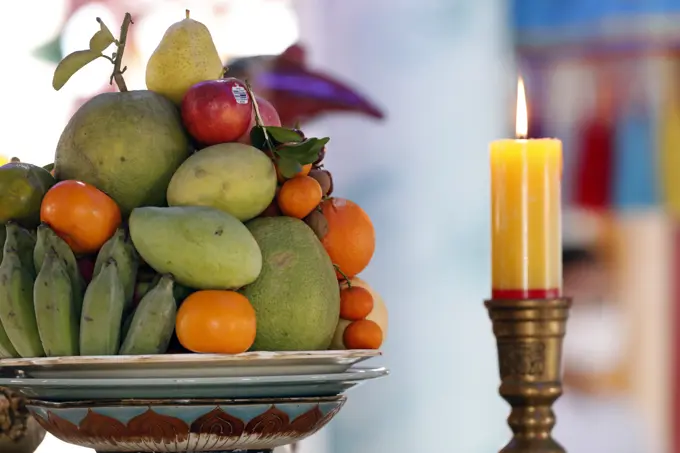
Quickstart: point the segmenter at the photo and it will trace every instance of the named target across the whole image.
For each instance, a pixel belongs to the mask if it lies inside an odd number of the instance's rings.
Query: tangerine
[[[308,176],[298,176],[286,181],[281,188],[277,196],[278,205],[284,215],[300,219],[304,218],[308,215],[318,206],[322,199],[323,195],[322,188],[316,179]]]
[[[364,319],[372,312],[374,305],[374,300],[372,294],[365,288],[358,286],[352,286],[341,289],[340,294],[340,318],[353,321]]]
[[[198,353],[235,354],[247,351],[254,344],[256,333],[256,314],[254,308],[246,297],[234,291],[218,290],[201,290],[193,293],[186,298],[178,311],[176,321],[176,333],[180,343],[185,349]]]
[[[375,249],[375,231],[371,220],[364,210],[354,202],[340,198],[328,198],[321,203],[322,212],[328,223],[328,232],[321,240],[332,261],[339,270],[337,274],[339,279],[350,278],[355,276],[365,269],[372,259]]]
[[[301,171],[294,175],[293,178],[301,176],[308,176],[311,170],[312,170],[313,164],[305,164],[307,165],[303,165]],[[283,183],[292,178],[287,178],[282,175],[279,170],[277,166],[276,168],[277,178],[279,182],[279,183]]]
[[[54,185],[45,195],[41,204],[40,215],[41,221],[49,225],[71,248],[76,254],[87,254],[97,252],[114,233],[121,223],[121,212],[119,207],[113,199],[95,187],[84,182],[73,180],[65,180]]]
[[[374,321],[364,319],[355,321],[348,325],[343,334],[343,340],[344,344],[347,349],[378,349],[381,347],[383,340],[383,333],[381,327]]]

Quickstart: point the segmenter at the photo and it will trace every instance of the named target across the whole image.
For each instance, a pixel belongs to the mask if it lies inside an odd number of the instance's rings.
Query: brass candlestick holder
[[[485,302],[492,322],[497,344],[501,385],[498,393],[513,407],[507,421],[514,435],[511,440],[499,453],[566,453],[563,447],[551,437],[551,432],[556,420],[551,406],[562,395],[562,347],[571,300],[567,298],[552,299],[502,300],[489,300]]]

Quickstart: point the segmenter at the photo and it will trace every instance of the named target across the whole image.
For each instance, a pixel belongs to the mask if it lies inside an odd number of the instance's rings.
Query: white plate
[[[30,377],[44,379],[109,378],[183,378],[206,377],[271,376],[278,376],[302,374],[324,374],[341,373],[360,362],[381,355],[380,351],[370,350],[340,350],[334,351],[260,352],[251,352],[233,355],[199,354],[183,354],[120,356],[88,356],[8,359],[0,359],[0,374],[9,377]]]
[[[0,386],[12,388],[29,398],[50,401],[129,399],[141,398],[146,399],[180,399],[199,398],[222,399],[298,397],[315,397],[336,396],[361,382],[386,376],[389,371],[385,368],[361,368],[357,367],[342,373],[279,376],[227,377],[190,378],[179,379],[173,378],[54,379],[17,378],[0,378]]]

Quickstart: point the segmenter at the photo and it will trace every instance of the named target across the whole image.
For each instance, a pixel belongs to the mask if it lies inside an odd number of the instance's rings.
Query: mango
[[[137,208],[132,211],[129,222],[130,235],[134,245],[143,260],[159,274],[172,274],[178,283],[196,289],[215,289],[234,290],[253,282],[257,279],[262,268],[262,255],[257,242],[247,228],[232,215],[210,207],[190,206],[186,207],[147,207]]]
[[[207,147],[189,157],[173,175],[167,190],[167,198],[169,206],[210,206],[224,211],[244,222],[257,216],[267,208],[274,198],[277,184],[276,170],[272,161],[265,153],[251,146],[238,143],[226,143]]]

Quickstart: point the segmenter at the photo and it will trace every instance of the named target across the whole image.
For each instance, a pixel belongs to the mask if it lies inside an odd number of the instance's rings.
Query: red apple
[[[256,99],[262,121],[264,126],[273,126],[280,127],[282,124],[278,113],[274,107],[270,102],[263,98],[256,96]],[[250,134],[251,130],[256,124],[255,115],[253,110],[249,125],[246,131],[237,141],[246,144],[251,144]]]
[[[244,83],[236,78],[228,78],[216,80],[201,82],[191,87],[183,99],[181,107],[182,117],[185,126],[191,135],[199,142],[204,145],[211,145],[235,141],[245,133],[250,123],[252,112],[252,102]]]

